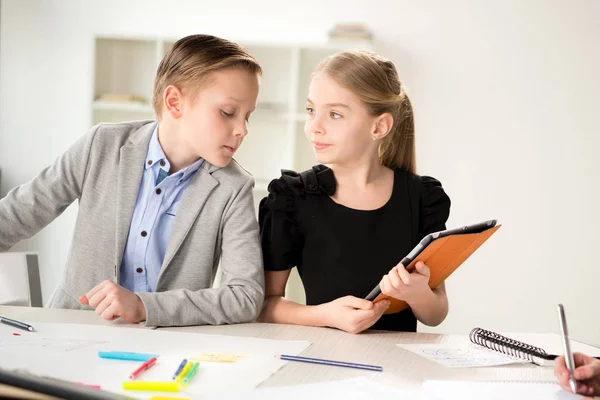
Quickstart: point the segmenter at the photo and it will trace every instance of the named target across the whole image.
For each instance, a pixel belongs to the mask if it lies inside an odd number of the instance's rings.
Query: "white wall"
[[[363,21],[375,31],[378,51],[394,60],[412,96],[417,114],[419,172],[439,178],[453,199],[450,227],[497,216],[505,226],[448,280],[451,313],[437,331],[466,332],[475,326],[504,331],[558,331],[554,305],[562,301],[567,309],[572,337],[600,346],[600,320],[597,307],[600,272],[595,246],[599,244],[600,160],[594,155],[600,148],[600,129],[597,122],[600,61],[600,2],[593,0],[564,1],[530,0],[481,1],[407,0],[365,1],[336,0],[332,1],[273,2],[152,1],[2,0],[0,29],[0,166],[3,175],[1,193],[32,178],[89,127],[91,118],[93,51],[93,35],[181,36],[191,33],[206,32],[237,40],[319,41],[325,38],[326,31],[337,21]],[[20,248],[39,250],[44,293],[46,300],[58,281],[67,256],[76,209],[72,209]]]

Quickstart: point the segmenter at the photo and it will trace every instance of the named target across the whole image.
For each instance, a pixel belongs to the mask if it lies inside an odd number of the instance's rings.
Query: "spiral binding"
[[[509,356],[529,361],[533,361],[532,357],[548,358],[546,351],[541,348],[524,343],[481,328],[475,328],[470,331],[469,337],[472,342],[483,347],[496,351]]]

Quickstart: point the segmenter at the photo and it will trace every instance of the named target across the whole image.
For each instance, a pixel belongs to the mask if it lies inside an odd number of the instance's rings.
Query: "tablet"
[[[449,230],[440,231],[426,235],[413,249],[408,255],[400,261],[406,268],[433,242],[438,239],[454,235],[476,233],[480,233],[496,226],[497,220],[493,219],[475,224]],[[379,285],[378,283],[377,286],[364,298],[373,302],[381,293]]]

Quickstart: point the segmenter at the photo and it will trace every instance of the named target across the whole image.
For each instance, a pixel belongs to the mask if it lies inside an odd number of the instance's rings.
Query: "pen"
[[[183,377],[183,381],[184,385],[189,385],[192,379],[195,375],[197,371],[199,364],[198,362],[194,362],[193,366],[189,369],[188,373]]]
[[[0,322],[18,328],[32,332],[35,330],[32,326],[22,322],[0,316]]]
[[[187,359],[183,359],[173,376],[173,380],[175,380],[183,369],[187,363]]]
[[[150,368],[154,365],[156,364],[157,359],[158,358],[154,357],[149,360],[145,362],[139,367],[130,375],[130,379],[134,379],[144,371]]]
[[[557,310],[558,312],[559,321],[563,343],[564,353],[565,362],[570,374],[569,380],[570,386],[573,392],[576,393],[576,381],[574,377],[574,368],[575,368],[573,355],[570,346],[568,335],[568,330],[567,326],[565,313],[564,308],[562,304],[558,304]]]
[[[180,372],[176,379],[175,379],[177,383],[180,383],[185,376],[186,376],[188,372],[191,368],[193,366],[193,362],[188,361],[184,367]]]
[[[275,357],[277,357],[283,360],[304,362],[318,364],[346,367],[353,368],[370,370],[375,371],[383,371],[383,367],[379,366],[352,363],[339,361],[311,358],[297,356],[285,355],[280,355]]]

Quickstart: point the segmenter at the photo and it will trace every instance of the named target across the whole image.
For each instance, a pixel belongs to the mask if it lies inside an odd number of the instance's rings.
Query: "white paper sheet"
[[[125,391],[120,386],[141,363],[130,361],[103,359],[98,356],[98,350],[151,353],[160,355],[156,365],[141,375],[137,380],[152,381],[170,381],[181,360],[206,352],[222,352],[247,355],[244,359],[234,363],[218,363],[202,362],[190,386],[183,392],[173,394],[181,396],[227,391],[240,391],[252,389],[269,377],[287,362],[274,358],[279,354],[298,355],[311,344],[306,341],[284,341],[254,338],[152,330],[73,324],[35,323],[36,331],[31,333],[0,324],[0,354],[1,366],[6,369],[22,369],[34,374],[90,384],[100,385],[102,389],[140,398],[146,398],[159,393]]]
[[[424,382],[422,387],[426,394],[435,400],[479,400],[483,399],[490,400],[529,400],[533,399],[554,400],[571,400],[582,399],[584,397],[564,391],[558,384],[552,383],[534,383],[482,382],[456,381],[437,381],[433,380]]]
[[[352,379],[300,385],[263,388],[256,389],[252,391],[240,393],[215,395],[205,398],[209,400],[231,400],[235,399],[254,400],[292,400],[325,399],[364,400],[383,400],[387,399],[400,400],[428,400],[431,398],[425,396],[422,390],[408,389],[397,389],[374,382],[366,378],[361,377]]]

